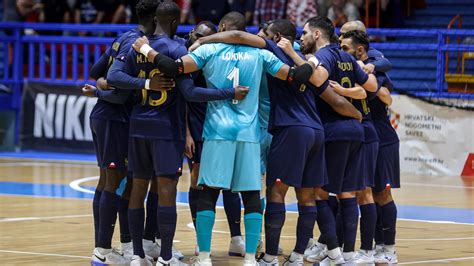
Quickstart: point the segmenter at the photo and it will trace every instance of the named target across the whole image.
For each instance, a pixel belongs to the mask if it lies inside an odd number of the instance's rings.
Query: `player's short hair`
[[[355,31],[349,31],[343,34],[342,37],[344,39],[349,38],[351,39],[353,44],[356,45],[362,45],[367,52],[370,47],[370,41],[368,36],[366,32],[361,31],[357,30],[353,30]]]
[[[181,9],[179,7],[176,3],[169,1],[164,1],[160,3],[159,4],[156,10],[156,16],[159,22],[162,23],[169,23],[180,18],[181,13]]]
[[[221,19],[220,24],[222,23],[226,24],[226,30],[236,30],[245,31],[246,22],[245,18],[241,13],[237,12],[229,12]]]
[[[162,1],[152,0],[141,0],[136,4],[135,8],[137,16],[140,22],[144,22],[152,20],[155,15],[155,12],[158,6],[161,2]]]
[[[286,19],[275,19],[277,20],[273,20],[269,26],[274,33],[279,33],[284,37],[293,41],[294,40],[296,39],[296,28],[294,24],[290,21]]]
[[[334,31],[334,26],[331,20],[326,17],[318,16],[311,18],[306,22],[310,28],[317,28],[323,33],[324,37],[328,40],[332,39],[330,38],[334,35],[335,29]]]
[[[210,21],[209,21],[205,20],[207,21],[202,21],[197,24],[196,27],[196,28],[200,26],[200,25],[204,25],[211,29],[212,34],[213,33],[217,33],[217,28],[215,24]]]

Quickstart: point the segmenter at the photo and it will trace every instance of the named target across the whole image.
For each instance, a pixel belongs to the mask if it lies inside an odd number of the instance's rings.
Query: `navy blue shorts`
[[[377,158],[379,147],[379,141],[368,143],[362,143],[362,160],[363,168],[362,166],[363,174],[359,179],[357,190],[363,190],[368,187],[374,187],[375,183],[375,172],[376,168]]]
[[[184,147],[184,142],[180,141],[154,139],[150,139],[131,137],[129,144],[129,170],[133,172],[134,179],[135,178],[149,179],[153,177],[161,177],[178,178],[182,172],[182,167]]]
[[[399,142],[396,143],[384,146],[380,146],[379,149],[375,173],[375,185],[373,190],[376,192],[380,192],[384,190],[388,183],[391,188],[400,188],[400,172],[399,149]]]
[[[331,141],[325,143],[326,165],[329,182],[323,189],[328,192],[337,194],[343,192],[352,192],[357,190],[358,182],[360,176],[363,176],[362,157],[362,142],[358,141]]]
[[[126,170],[128,162],[127,159],[128,151],[129,123],[111,121],[100,119],[90,119],[90,123],[94,145],[97,157],[98,166],[103,169],[110,168],[122,170]]]
[[[296,188],[306,188],[321,187],[327,183],[327,179],[325,163],[324,131],[302,126],[292,126],[283,128],[275,132],[270,148],[268,159],[267,178],[266,182],[267,186],[275,183],[279,178],[283,183]]]

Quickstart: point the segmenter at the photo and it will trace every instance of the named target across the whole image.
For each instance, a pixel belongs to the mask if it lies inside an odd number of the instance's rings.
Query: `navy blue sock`
[[[311,238],[314,227],[317,217],[317,206],[306,206],[298,205],[298,210],[299,214],[297,222],[296,235],[296,243],[294,251],[300,254],[304,254],[304,252],[307,246],[309,238]]]
[[[344,242],[344,227],[342,217],[340,210],[339,210],[335,217],[336,231],[337,238],[339,247],[342,247]]]
[[[129,209],[128,213],[129,219],[130,232],[132,237],[134,254],[140,256],[141,258],[145,258],[145,256],[143,248],[143,233],[144,229],[143,226],[145,218],[145,211],[144,207],[139,209]]]
[[[98,246],[102,248],[109,249],[111,248],[111,244],[114,230],[117,217],[118,207],[120,199],[121,198],[114,193],[111,193],[107,191],[103,191],[101,196],[100,203],[100,214],[99,235],[99,239]]]
[[[240,226],[241,220],[241,202],[240,197],[238,193],[233,193],[229,190],[222,190],[223,197],[224,209],[226,214],[231,236],[232,237],[241,235],[241,230]]]
[[[131,237],[129,229],[128,214],[128,210],[129,200],[122,198],[121,198],[119,202],[119,207],[118,211],[119,215],[120,231],[120,239],[121,243],[127,243],[131,241]]]
[[[361,205],[360,210],[361,215],[360,222],[361,247],[362,250],[373,250],[373,242],[375,231],[377,216],[376,208],[374,202],[369,204]]]
[[[98,247],[99,237],[99,233],[100,213],[100,200],[102,192],[102,191],[96,189],[95,192],[93,200],[93,213],[94,225],[95,243],[95,247]]]
[[[375,235],[374,237],[376,245],[383,245],[384,243],[384,235],[383,228],[382,213],[381,206],[378,204],[376,204],[377,216],[377,221],[375,229]]]
[[[158,201],[158,196],[155,192],[149,191],[146,201],[146,217],[144,233],[143,238],[154,242],[155,240],[155,236],[156,232],[158,229],[157,213]]]
[[[176,206],[158,206],[158,215],[163,218],[158,220],[158,225],[161,236],[161,251],[160,256],[166,261],[172,259],[172,246],[176,228],[177,218],[177,213]]]
[[[358,207],[356,198],[348,198],[346,199],[340,199],[340,209],[343,225],[343,231],[344,241],[343,252],[353,252],[355,248],[355,242],[356,238],[358,221],[359,217]]]
[[[199,194],[200,190],[189,187],[188,199],[189,205],[193,223],[194,224],[194,228],[196,228],[196,223],[197,207],[197,203],[199,198]]]
[[[316,200],[317,208],[317,220],[318,226],[321,232],[321,237],[324,239],[329,251],[338,247],[336,232],[336,228],[335,219],[330,208],[327,200]]]
[[[397,213],[397,209],[395,204],[393,200],[387,204],[381,207],[382,212],[382,216],[384,237],[384,244],[387,245],[394,245],[395,243],[396,229]]]
[[[331,209],[334,216],[335,217],[336,217],[339,210],[339,202],[336,196],[329,196],[328,201],[329,206]]]
[[[277,256],[278,254],[278,247],[282,228],[284,224],[285,218],[285,204],[281,203],[267,202],[264,218],[265,222],[265,241],[266,247],[265,252],[270,255]]]

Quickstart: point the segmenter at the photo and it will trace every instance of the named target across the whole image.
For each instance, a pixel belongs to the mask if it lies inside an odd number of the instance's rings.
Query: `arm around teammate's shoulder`
[[[193,51],[203,44],[214,43],[239,44],[247,45],[258,48],[266,48],[266,43],[264,39],[256,35],[241,31],[235,30],[229,31],[221,32],[200,38],[190,47],[189,46],[189,51]]]
[[[341,96],[334,91],[332,87],[327,84],[323,85],[328,87],[319,95],[325,102],[329,104],[334,111],[343,116],[352,118],[356,119],[361,122],[362,118],[362,114],[345,98]]]

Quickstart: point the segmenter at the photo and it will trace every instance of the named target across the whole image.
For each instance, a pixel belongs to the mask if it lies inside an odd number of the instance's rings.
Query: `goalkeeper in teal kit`
[[[198,209],[196,222],[198,242],[200,253],[194,264],[199,265],[212,265],[210,257],[211,238],[215,217],[215,206],[221,189],[230,189],[234,192],[241,192],[245,210],[244,219],[246,235],[246,253],[244,265],[255,265],[255,254],[261,231],[262,219],[262,210],[259,193],[261,188],[260,173],[260,156],[258,106],[260,84],[263,71],[280,79],[298,83],[302,83],[308,80],[313,68],[307,64],[295,69],[289,67],[268,51],[240,45],[232,45],[219,43],[203,45],[193,52],[175,62],[151,49],[147,44],[146,38],[140,38],[134,43],[134,48],[144,54],[164,73],[169,76],[185,73],[189,73],[202,69],[207,82],[208,87],[213,89],[243,86],[249,87],[248,95],[244,100],[237,102],[230,100],[212,101],[208,103],[203,135],[204,142],[198,184],[203,187],[198,202]],[[219,31],[228,30],[245,30],[245,19],[240,13],[232,12],[223,17],[219,25]]]

